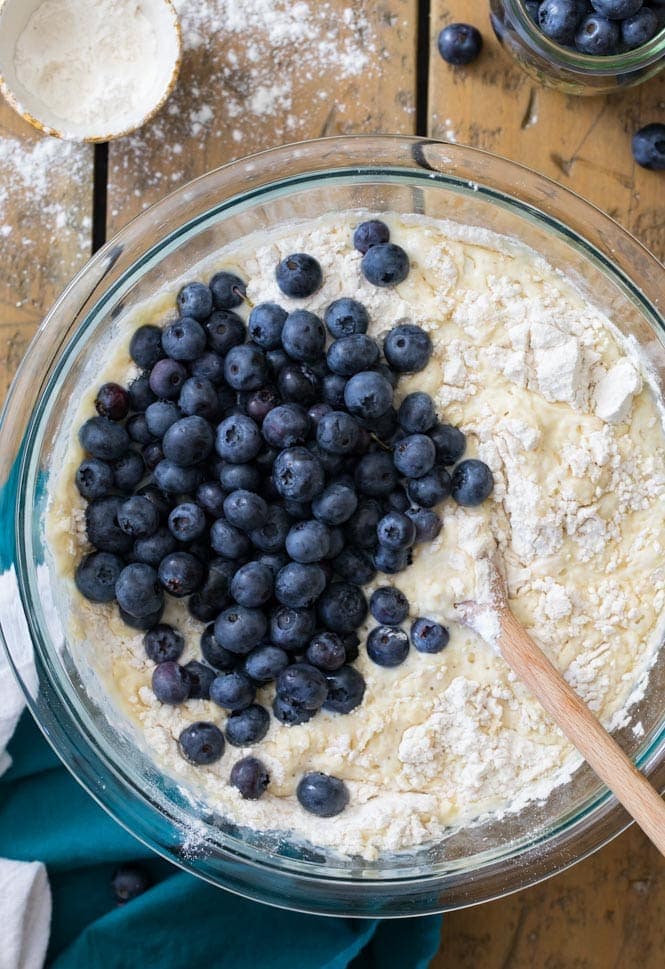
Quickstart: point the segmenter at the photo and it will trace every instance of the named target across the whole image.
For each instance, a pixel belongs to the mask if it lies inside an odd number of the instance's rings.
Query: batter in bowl
[[[665,571],[661,563],[665,534],[665,442],[660,404],[639,356],[606,318],[538,255],[485,230],[413,216],[381,215],[393,240],[409,254],[410,272],[396,287],[379,288],[364,279],[352,240],[355,226],[368,214],[349,212],[248,237],[190,275],[205,280],[217,269],[230,270],[246,282],[248,302],[236,309],[245,318],[251,306],[268,301],[320,315],[339,297],[355,298],[369,311],[368,334],[379,339],[396,324],[416,324],[429,334],[434,350],[425,370],[399,378],[395,404],[416,389],[432,396],[440,419],[461,429],[468,439],[464,458],[481,458],[493,472],[494,490],[479,507],[463,507],[448,499],[436,509],[444,525],[435,540],[415,546],[412,565],[394,576],[379,574],[364,591],[394,584],[406,594],[412,619],[425,616],[447,628],[450,642],[436,655],[411,649],[404,663],[390,669],[370,660],[364,644],[376,621],[369,617],[360,631],[359,657],[352,663],[366,681],[363,702],[345,716],[323,710],[307,722],[288,727],[272,717],[266,737],[248,749],[227,745],[222,758],[205,767],[188,763],[177,747],[182,729],[199,720],[225,727],[226,713],[210,700],[190,699],[176,706],[158,702],[150,686],[154,664],[146,657],[142,635],[121,621],[116,605],[88,603],[76,590],[72,575],[87,546],[84,503],[75,486],[75,472],[84,456],[75,432],[93,413],[96,390],[104,380],[126,384],[139,374],[128,353],[129,337],[139,324],[171,322],[177,289],[120,322],[104,351],[105,365],[82,389],[81,404],[60,437],[61,472],[51,479],[47,537],[68,618],[71,645],[84,678],[96,677],[162,769],[235,823],[259,830],[285,832],[312,843],[366,858],[439,840],[449,828],[544,797],[579,765],[579,757],[490,646],[458,622],[453,603],[476,597],[476,561],[496,543],[505,561],[511,605],[522,622],[606,726],[616,726],[639,695],[661,640]],[[335,817],[322,819],[304,810],[294,793],[303,774],[315,770],[342,780],[349,802]],[[275,278],[275,266],[290,253],[308,253],[320,263],[324,281],[312,295],[295,301],[284,297]],[[229,780],[234,763],[249,755],[261,759],[271,781],[259,799],[244,799]],[[168,599],[164,618],[183,632],[187,644],[180,663],[201,658],[199,640],[205,625],[189,616],[183,600]],[[274,684],[259,688],[256,702],[270,709]]]

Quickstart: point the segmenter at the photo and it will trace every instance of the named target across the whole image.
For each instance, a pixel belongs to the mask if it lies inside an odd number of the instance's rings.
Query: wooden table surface
[[[650,173],[634,165],[630,150],[630,134],[644,123],[665,119],[665,74],[639,88],[608,97],[572,98],[539,87],[504,54],[489,26],[487,0],[335,0],[300,6],[301,40],[286,43],[273,22],[257,27],[256,10],[293,9],[294,4],[235,0],[256,13],[224,31],[206,18],[206,11],[231,9],[227,0],[181,0],[188,46],[177,91],[160,115],[136,136],[104,146],[66,145],[38,136],[4,104],[0,104],[0,395],[5,390],[39,321],[59,291],[92,251],[145,206],[204,171],[261,147],[324,135],[369,132],[416,133],[486,148],[537,169],[595,202],[633,232],[661,258],[665,258],[665,173]],[[665,868],[655,850],[634,827],[600,852],[561,875],[512,897],[446,916],[436,969],[661,969],[665,962]],[[460,19],[479,26],[486,42],[480,60],[466,69],[452,69],[438,57],[435,40],[441,26]]]

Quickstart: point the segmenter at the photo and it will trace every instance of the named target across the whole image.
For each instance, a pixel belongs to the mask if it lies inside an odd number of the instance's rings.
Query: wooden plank
[[[431,21],[430,96],[429,125],[431,136],[484,148],[518,161],[553,178],[600,206],[638,237],[661,259],[665,259],[665,195],[663,175],[640,168],[632,159],[630,143],[632,133],[645,124],[665,118],[665,73],[639,87],[605,97],[572,97],[542,87],[522,71],[499,44],[488,22],[488,0],[434,0]],[[466,69],[455,69],[443,62],[436,49],[436,35],[446,23],[461,20],[478,25],[486,42],[480,58]]]
[[[662,174],[647,171],[634,164],[630,148],[630,135],[643,124],[665,117],[665,74],[635,89],[606,97],[574,98],[541,87],[518,68],[496,39],[489,24],[487,0],[434,0],[431,21],[429,132],[434,137],[488,149],[541,171],[602,207],[643,241],[661,259],[665,258],[665,182]],[[568,969],[619,969],[635,964],[644,969],[661,969],[665,944],[665,883],[662,877],[662,857],[634,827],[610,845],[559,877],[505,899],[445,916],[441,949],[431,969]],[[446,23],[463,20],[478,25],[486,42],[480,59],[465,69],[451,69],[438,55],[435,36]]]
[[[329,0],[321,5],[311,0],[294,4],[284,0],[256,0],[250,5],[232,4],[225,0],[209,0],[208,4],[194,3],[189,9],[181,2],[186,51],[178,88],[160,116],[138,134],[109,146],[109,232],[115,231],[140,210],[193,177],[242,155],[272,146],[325,135],[385,131],[412,133],[415,129],[415,61],[417,0],[359,0]],[[202,17],[202,10],[218,10],[220,19]]]
[[[26,123],[0,97],[0,399],[4,397],[9,383],[39,322],[64,286],[90,255],[92,216],[93,149],[87,145],[68,144],[40,135]]]

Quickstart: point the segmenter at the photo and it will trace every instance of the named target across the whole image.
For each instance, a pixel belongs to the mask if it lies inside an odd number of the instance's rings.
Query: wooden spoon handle
[[[518,676],[527,686],[601,779],[613,793],[663,855],[665,855],[665,802],[605,729],[525,630],[508,607],[500,610],[501,633],[499,639],[499,647],[504,658]]]

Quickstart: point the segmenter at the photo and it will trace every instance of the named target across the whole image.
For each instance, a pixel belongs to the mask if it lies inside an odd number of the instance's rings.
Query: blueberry
[[[442,528],[442,524],[441,520],[437,514],[429,509],[417,508],[411,508],[405,513],[413,520],[416,530],[416,544],[428,541],[434,541],[438,536]]]
[[[381,417],[365,422],[370,433],[371,431],[370,442],[372,435],[383,443],[393,445],[404,437],[404,432],[399,428],[396,409],[391,405]]]
[[[285,401],[292,401],[307,406],[319,398],[321,381],[313,369],[306,364],[290,362],[279,371],[277,380],[279,392]]]
[[[77,470],[75,479],[77,487],[81,496],[88,500],[99,498],[107,494],[113,486],[113,471],[107,463],[97,458],[91,458],[83,461]]]
[[[376,420],[386,413],[392,405],[393,395],[393,389],[389,382],[380,374],[374,371],[364,371],[353,375],[346,385],[344,395],[345,405],[351,413],[363,418],[369,422]]]
[[[75,574],[75,584],[80,593],[91,602],[99,603],[110,602],[115,599],[115,587],[120,574],[124,566],[122,559],[115,555],[108,552],[95,552],[85,556],[78,565]]]
[[[284,552],[275,552],[273,553],[264,553],[258,556],[257,561],[269,566],[274,578],[281,568],[288,564],[289,558]]]
[[[369,316],[365,307],[354,299],[342,298],[336,300],[327,307],[324,316],[325,325],[333,338],[339,338],[356,334],[366,334],[369,322]]]
[[[318,424],[316,438],[318,446],[325,451],[336,455],[349,454],[355,450],[359,437],[359,427],[354,417],[343,411],[331,411],[323,416]]]
[[[369,606],[371,614],[379,624],[386,626],[398,626],[408,617],[409,607],[408,600],[402,591],[392,586],[383,586],[375,590],[371,597]]]
[[[451,477],[444,468],[435,468],[422,477],[409,480],[407,488],[409,497],[414,504],[427,508],[433,507],[450,495],[452,486]]]
[[[229,560],[240,560],[245,559],[249,556],[251,545],[250,540],[244,532],[231,524],[223,518],[219,518],[212,525],[210,529],[210,543],[215,552]]]
[[[390,366],[399,373],[414,372],[422,371],[427,365],[432,353],[432,344],[429,335],[417,325],[411,324],[400,324],[389,331],[384,341],[384,354]]]
[[[218,675],[210,687],[210,697],[213,702],[230,711],[239,711],[249,706],[254,702],[256,690],[250,678],[243,673],[238,671]]]
[[[594,55],[606,56],[617,52],[620,39],[620,29],[617,23],[606,19],[598,14],[591,14],[581,22],[575,35],[575,47],[581,52]]]
[[[406,493],[402,487],[398,487],[386,497],[388,507],[396,511],[405,512],[407,511],[411,504],[411,503]]]
[[[270,726],[270,715],[266,709],[257,703],[253,703],[249,707],[231,714],[226,723],[226,728],[224,732],[229,743],[236,747],[248,747],[252,744],[258,744],[266,735]]]
[[[265,565],[254,561],[246,564],[239,569],[234,576],[230,588],[231,594],[238,604],[251,608],[260,608],[270,600],[273,590],[273,576],[271,570]]]
[[[208,765],[220,759],[224,753],[225,743],[223,735],[219,729],[211,723],[200,721],[192,724],[184,729],[179,736],[179,746],[183,757],[195,765]]]
[[[434,403],[430,395],[423,392],[414,392],[406,396],[400,405],[398,412],[399,424],[407,434],[422,434],[430,430],[436,422],[436,412]]]
[[[140,327],[133,333],[129,347],[130,356],[140,368],[151,369],[164,355],[161,341],[162,331],[159,327],[152,325],[145,325]]]
[[[175,538],[181,542],[192,542],[203,535],[207,526],[205,514],[201,508],[194,502],[184,502],[175,506],[168,517],[168,527]]]
[[[290,660],[285,650],[277,646],[268,644],[269,645],[258,646],[247,655],[244,665],[244,670],[256,684],[263,685],[275,679],[289,664]]]
[[[219,474],[219,479],[221,487],[228,492],[238,490],[243,490],[254,491],[260,486],[260,476],[255,466],[251,464],[245,463],[236,464],[232,463],[226,463],[221,468]]]
[[[240,793],[243,799],[255,800],[260,798],[268,786],[270,779],[269,773],[265,766],[259,759],[252,757],[248,757],[238,760],[234,765],[230,774],[230,782]],[[228,724],[227,725],[227,739],[231,742]]]
[[[348,804],[349,798],[348,790],[343,782],[339,779],[320,772],[314,772],[303,775],[298,784],[296,794],[298,801],[305,810],[320,817],[328,818],[340,814]]]
[[[665,123],[651,123],[640,129],[632,137],[632,150],[635,161],[642,167],[653,170],[665,170]]]
[[[209,287],[201,283],[193,282],[182,287],[177,296],[177,306],[181,317],[190,317],[200,322],[206,320],[213,311],[213,298]]]
[[[321,466],[325,475],[332,478],[341,475],[346,467],[345,462],[352,459],[351,457],[339,454],[335,454],[320,447],[316,440],[311,440],[307,442],[306,448],[317,460]]]
[[[97,416],[89,419],[80,428],[78,437],[83,449],[95,458],[102,460],[109,461],[119,458],[126,452],[130,444],[130,439],[124,427],[104,417]]]
[[[387,496],[395,489],[398,479],[391,455],[382,451],[366,453],[358,462],[355,469],[354,478],[356,487],[362,494],[374,497],[380,497]]]
[[[211,350],[206,350],[194,361],[190,365],[190,374],[194,377],[210,381],[213,385],[218,386],[224,381],[224,361],[222,356]],[[218,401],[220,410],[224,409],[221,402],[218,397]],[[222,391],[227,392],[227,388],[222,388]]]
[[[389,574],[396,574],[404,570],[410,563],[410,549],[390,549],[385,546],[381,545],[375,551],[373,557],[374,566],[379,571]]]
[[[286,725],[292,726],[304,723],[310,720],[316,711],[312,711],[308,710],[303,707],[298,707],[288,702],[278,695],[273,699],[272,711],[277,720]]]
[[[422,434],[413,434],[402,439],[394,448],[393,459],[395,466],[400,473],[410,478],[418,478],[428,473],[433,468],[436,457],[436,448],[430,437]]]
[[[156,399],[156,395],[151,386],[152,373],[143,373],[130,383],[128,390],[132,410],[142,412]]]
[[[258,422],[263,422],[269,413],[280,404],[281,398],[275,389],[271,387],[265,387],[251,393],[247,401],[246,407],[247,415]]]
[[[637,13],[622,21],[620,27],[622,44],[629,49],[635,49],[648,42],[658,32],[659,22],[657,14],[650,8],[642,7]]]
[[[173,627],[162,622],[146,632],[143,640],[146,653],[149,659],[155,663],[174,662],[178,660],[184,651],[185,643],[184,636]]]
[[[189,690],[188,697],[191,699],[199,699],[208,700],[210,697],[210,688],[217,674],[214,670],[199,661],[192,660],[183,666],[183,668],[189,680]]]
[[[209,284],[215,308],[219,310],[229,310],[242,304],[246,294],[246,286],[243,280],[233,273],[226,271],[220,271],[213,276]]]
[[[116,598],[121,609],[132,616],[140,619],[159,611],[163,605],[163,592],[158,582],[158,576],[155,569],[143,563],[132,563],[122,570],[116,582]]]
[[[356,510],[349,520],[346,529],[347,538],[350,543],[363,549],[371,548],[377,543],[376,529],[382,514],[382,509],[378,502],[372,499],[361,499]]]
[[[210,349],[219,355],[226,355],[233,348],[243,344],[246,336],[245,325],[241,317],[230,310],[220,310],[213,313],[205,325],[207,343]]]
[[[543,0],[538,10],[538,24],[542,32],[553,41],[563,45],[572,45],[578,25],[586,7],[579,3],[579,0]]]
[[[215,636],[219,644],[229,651],[239,654],[246,654],[263,640],[266,634],[268,626],[267,619],[260,609],[241,606],[231,606],[220,613],[215,622]]]
[[[208,664],[218,670],[226,672],[232,671],[238,665],[238,655],[222,647],[217,641],[214,634],[214,625],[212,622],[202,633],[200,642],[202,655]]]
[[[168,493],[179,494],[192,493],[201,481],[201,471],[195,467],[185,468],[170,460],[162,460],[154,467],[153,474],[155,482],[161,490]]]
[[[189,416],[180,419],[170,426],[164,436],[162,446],[166,459],[175,463],[181,467],[187,468],[207,458],[213,449],[214,437],[210,424],[200,416]]]
[[[234,389],[238,391],[256,390],[263,386],[268,378],[268,372],[266,358],[260,349],[249,345],[233,346],[226,356],[224,372],[227,383]]]
[[[380,625],[371,630],[367,640],[367,653],[370,659],[378,665],[385,667],[394,667],[403,663],[409,653],[409,639],[404,630],[390,626]]]
[[[160,523],[160,515],[154,504],[146,497],[135,495],[122,503],[119,507],[117,513],[118,524],[122,531],[135,538],[152,535],[157,531]]]
[[[404,514],[390,509],[377,525],[377,535],[379,543],[386,548],[393,550],[399,550],[409,548],[415,543],[415,527],[410,518]]]
[[[131,415],[126,422],[125,427],[132,441],[140,445],[146,445],[154,441],[154,437],[150,432],[146,420],[145,413]],[[154,395],[151,394],[152,399],[148,406],[154,401]]]
[[[277,406],[266,415],[262,427],[262,434],[268,444],[277,449],[281,449],[304,443],[307,437],[310,426],[310,421],[306,411],[299,405],[295,403],[288,403]]]
[[[334,340],[329,346],[326,357],[328,368],[334,373],[347,377],[365,371],[371,370],[378,362],[380,353],[379,348],[375,340],[366,334],[359,333]]]
[[[457,66],[464,66],[474,61],[480,54],[482,47],[482,37],[478,29],[473,26],[462,23],[454,23],[448,25],[441,30],[438,36],[437,43],[440,55],[447,63]]]
[[[295,253],[286,257],[278,264],[275,274],[278,286],[285,295],[294,298],[304,298],[310,296],[319,289],[322,284],[323,278],[321,267],[315,258],[305,253]]]
[[[151,887],[151,880],[147,871],[138,865],[125,864],[116,869],[112,877],[111,884],[114,895],[120,904],[124,904],[146,892]]]
[[[428,432],[435,446],[437,463],[449,466],[455,464],[462,456],[466,447],[466,439],[464,434],[458,429],[453,426],[445,424],[438,424]]]
[[[339,482],[333,482],[325,488],[323,492],[312,501],[312,513],[316,519],[326,525],[337,526],[349,520],[358,507],[358,497],[352,485]]]
[[[148,470],[153,470],[164,457],[161,445],[157,442],[152,442],[146,445],[145,445],[141,452],[143,461]]]
[[[482,460],[470,459],[459,463],[453,471],[451,492],[452,496],[457,503],[464,506],[475,506],[481,504],[492,492],[494,483],[492,473],[488,466]]]
[[[254,460],[260,451],[262,444],[261,433],[256,423],[249,417],[237,414],[229,417],[220,423],[217,429],[215,446],[218,454],[225,460],[235,464],[242,464]]]
[[[160,609],[153,613],[149,613],[144,616],[138,617],[131,614],[119,607],[119,614],[124,624],[134,629],[145,631],[151,628],[160,622],[163,614],[163,605]]]
[[[117,383],[108,382],[102,385],[98,391],[95,400],[95,407],[99,415],[115,421],[123,420],[129,412],[130,402],[128,391]]]
[[[277,575],[275,582],[275,596],[281,604],[295,609],[310,608],[324,590],[326,583],[326,576],[320,565],[292,562],[285,566]]]
[[[267,350],[273,350],[281,346],[281,340],[282,328],[287,317],[287,312],[277,304],[267,302],[259,304],[253,308],[250,314],[248,324],[248,331],[251,338],[255,343]]]
[[[448,644],[449,638],[449,633],[444,627],[432,620],[421,617],[415,620],[411,627],[411,640],[415,648],[419,651],[425,653],[438,653]]]
[[[223,513],[223,503],[225,496],[225,491],[219,483],[215,481],[204,481],[198,487],[196,491],[196,502],[206,514],[214,518],[221,517]]]
[[[276,682],[277,695],[291,705],[313,711],[320,709],[327,697],[327,686],[325,677],[320,670],[305,662],[301,662],[290,666],[283,670],[279,675]]]
[[[281,606],[273,611],[270,618],[270,638],[273,643],[287,651],[294,652],[305,649],[315,630],[316,620],[315,614],[309,609]]]
[[[191,377],[183,384],[178,401],[181,411],[186,415],[195,415],[200,416],[214,423],[220,415],[220,410],[218,393],[211,381],[198,377]]]
[[[339,578],[361,585],[365,585],[375,577],[376,573],[372,558],[366,551],[350,546],[346,546],[331,560],[334,571]]]
[[[167,358],[157,362],[150,373],[149,384],[151,391],[158,397],[162,399],[174,399],[179,396],[182,386],[187,378],[187,371],[181,362]]]
[[[167,555],[160,564],[158,570],[159,582],[169,594],[177,598],[185,597],[196,591],[203,583],[205,576],[205,568],[198,558],[187,552],[177,551]]]
[[[98,550],[120,555],[126,554],[132,546],[132,538],[121,530],[117,521],[117,514],[123,500],[116,496],[105,496],[94,500],[87,505],[85,513],[87,536],[89,540]]]
[[[329,528],[328,533],[329,541],[328,552],[325,558],[328,564],[324,565],[328,580],[331,577],[333,569],[332,564],[329,560],[333,560],[341,553],[345,546],[346,540],[344,533],[341,528]]]
[[[283,504],[284,509],[288,517],[293,520],[299,522],[307,520],[312,517],[311,510],[311,502],[300,501],[293,499],[284,499]]]
[[[168,495],[161,491],[153,484],[148,484],[138,490],[137,494],[145,497],[153,503],[159,512],[161,518],[166,518],[171,508],[171,501]]]
[[[322,388],[321,392],[323,397],[324,402],[334,409],[339,409],[345,406],[344,393],[347,381],[345,377],[339,374],[329,374],[323,378]]]
[[[323,705],[323,709],[346,715],[361,704],[365,693],[365,681],[361,674],[354,668],[344,664],[338,669],[326,675],[328,691],[327,698]]]
[[[154,534],[136,539],[133,548],[133,556],[135,560],[158,568],[161,560],[177,549],[177,544],[171,533],[165,528],[160,527]]]
[[[114,485],[116,489],[126,492],[132,492],[139,484],[145,475],[145,464],[142,455],[135,451],[128,451],[123,455],[111,463],[114,479]]]
[[[206,332],[197,320],[187,317],[183,317],[168,326],[162,334],[162,345],[167,356],[174,360],[184,362],[195,360],[206,349]]]
[[[322,354],[325,346],[326,338],[325,329],[322,322],[318,316],[306,310],[295,310],[288,315],[283,325],[281,338],[283,348],[290,357],[298,361],[311,362],[316,361]]]
[[[284,548],[285,540],[290,525],[284,509],[277,505],[269,505],[267,518],[265,523],[261,528],[251,531],[249,537],[254,546],[264,552],[271,553],[279,551]]]
[[[327,527],[316,519],[298,522],[291,527],[286,538],[286,550],[291,559],[298,563],[309,563],[316,562],[327,557],[330,549],[330,533]]]
[[[591,4],[596,11],[603,17],[615,20],[624,20],[634,15],[642,6],[643,0],[591,0]]]
[[[306,652],[306,658],[309,664],[325,672],[330,672],[338,669],[346,662],[346,651],[342,639],[338,634],[328,631],[323,631],[316,634],[311,640]]]
[[[325,476],[319,459],[303,447],[293,447],[282,450],[274,462],[273,475],[275,485],[280,495],[285,498],[293,498],[297,500],[310,501],[323,491]]]
[[[409,273],[410,268],[408,255],[401,247],[392,243],[380,243],[370,247],[361,260],[361,270],[367,281],[378,287],[390,287],[398,285],[405,280]]]
[[[232,525],[245,531],[250,531],[261,528],[266,522],[268,513],[268,506],[264,499],[251,491],[240,489],[230,493],[224,500],[224,513],[228,522]]]
[[[145,413],[145,418],[148,429],[153,437],[161,439],[169,428],[177,421],[184,416],[178,405],[173,400],[159,400],[149,405]]]
[[[281,347],[281,334],[280,336],[280,346],[276,349],[266,351],[266,358],[271,374],[276,377],[284,367],[291,363],[290,359]]]
[[[367,602],[363,592],[358,586],[348,582],[335,582],[327,587],[320,597],[317,605],[319,618],[324,627],[333,632],[341,634],[354,632],[365,620],[367,613]]]
[[[390,236],[390,231],[387,225],[383,222],[379,220],[369,220],[359,224],[354,230],[353,239],[353,244],[355,249],[363,254],[367,252],[370,247],[389,242]]]

